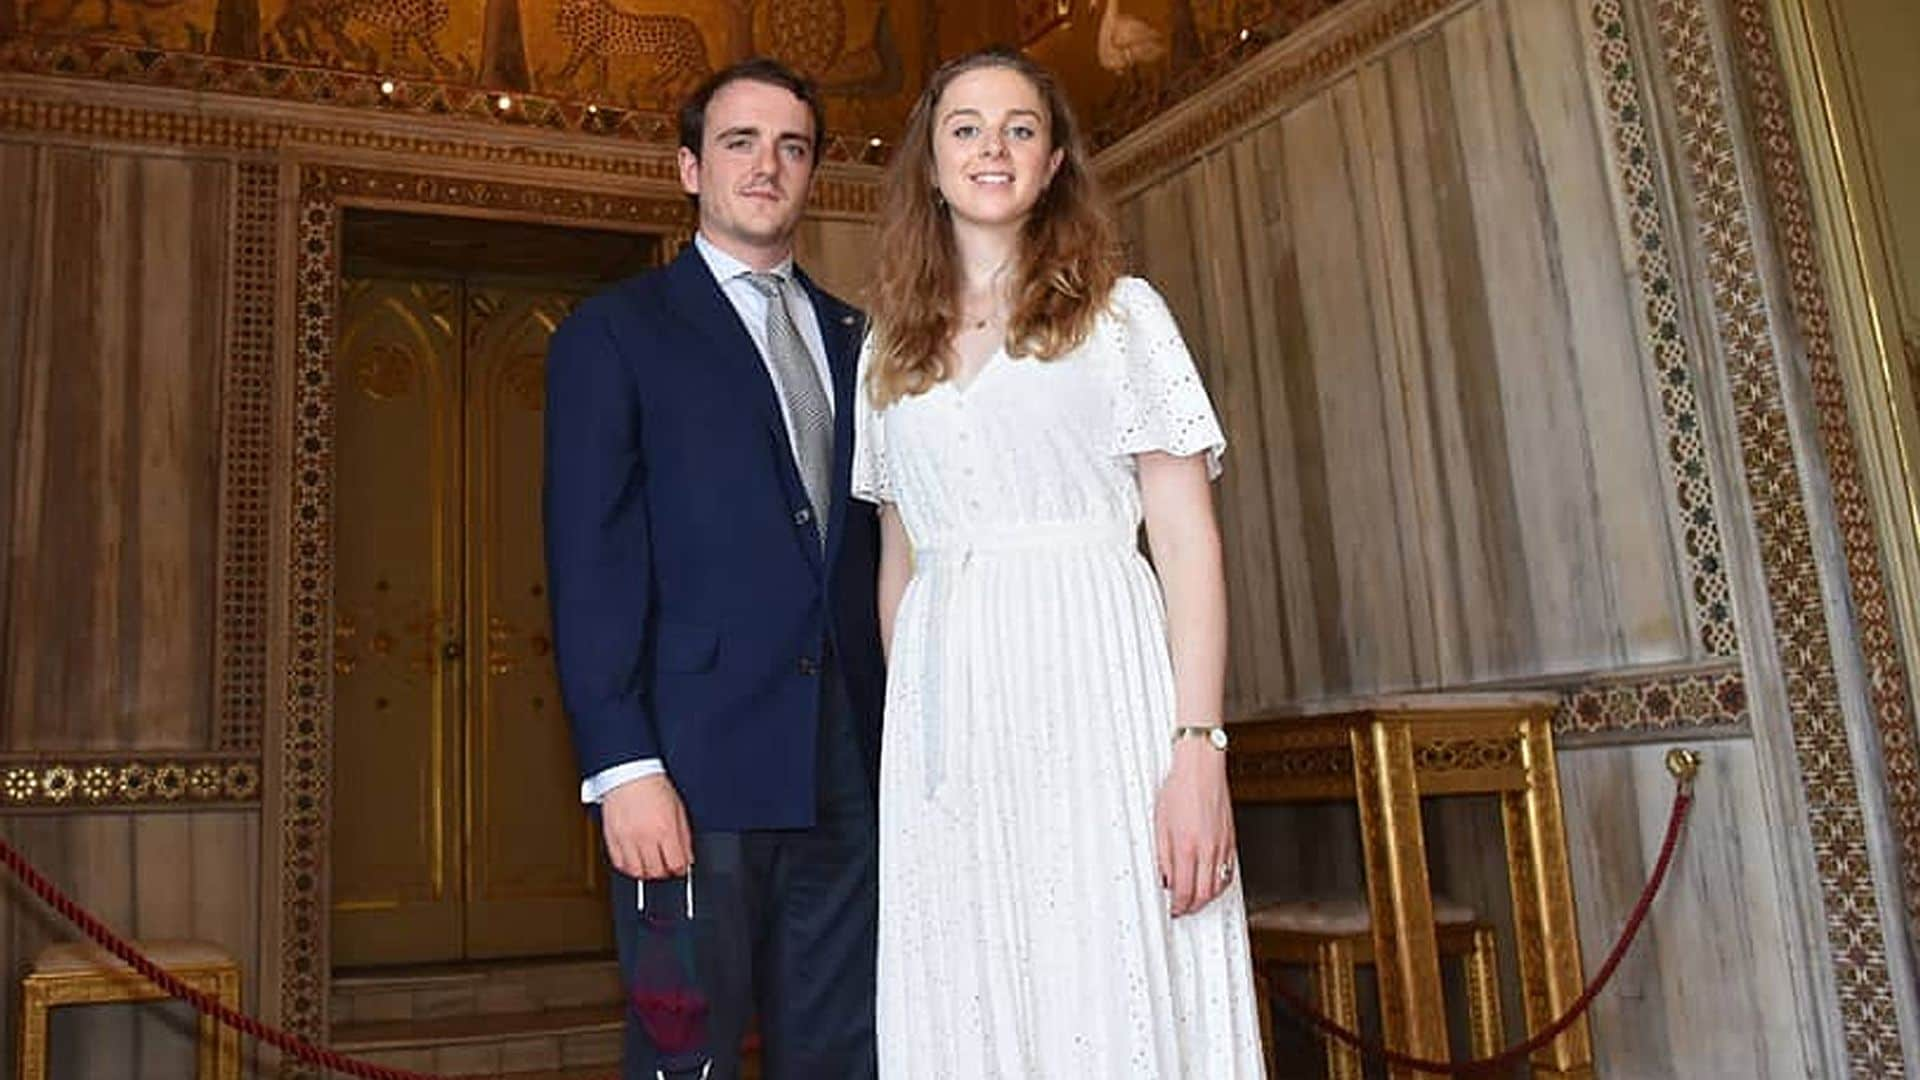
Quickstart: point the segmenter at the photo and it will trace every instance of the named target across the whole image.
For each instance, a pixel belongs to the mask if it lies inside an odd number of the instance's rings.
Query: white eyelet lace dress
[[[1052,363],[995,354],[964,391],[946,383],[875,413],[862,389],[857,417],[853,495],[896,505],[914,545],[915,569],[896,616],[886,705],[880,790],[879,1056],[881,1080],[1234,1080],[1263,1076],[1240,884],[1198,913],[1173,920],[1156,868],[1152,811],[1171,758],[1173,688],[1160,586],[1137,546],[1142,511],[1133,453],[1207,454],[1215,475],[1225,440],[1170,311],[1146,282],[1123,278],[1086,343]]]

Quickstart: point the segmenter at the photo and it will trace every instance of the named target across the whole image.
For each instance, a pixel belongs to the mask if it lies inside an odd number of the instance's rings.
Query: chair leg
[[[29,979],[23,982],[21,997],[21,1025],[19,1034],[17,1080],[45,1080],[47,1067],[48,1000],[44,986]]]
[[[217,1080],[240,1080],[242,1057],[239,1033],[230,1027],[218,1025],[218,1053]],[[218,998],[237,1013],[243,1006],[241,995],[241,977],[237,968],[221,974],[218,981]]]
[[[1323,942],[1317,949],[1318,957],[1313,973],[1316,1002],[1323,1015],[1346,1030],[1358,1032],[1359,1024],[1353,950],[1348,942],[1335,939]],[[1338,1040],[1328,1037],[1326,1043],[1328,1080],[1363,1080],[1362,1060],[1358,1051]]]
[[[1273,1023],[1273,1006],[1270,980],[1277,978],[1276,965],[1256,965],[1253,978],[1262,1050],[1262,1058],[1270,1071],[1276,1069],[1278,1049],[1274,1042]]]
[[[1490,1057],[1503,1049],[1504,1036],[1498,980],[1497,945],[1494,930],[1488,926],[1478,926],[1473,932],[1471,949],[1465,959],[1470,1039],[1473,1058]]]

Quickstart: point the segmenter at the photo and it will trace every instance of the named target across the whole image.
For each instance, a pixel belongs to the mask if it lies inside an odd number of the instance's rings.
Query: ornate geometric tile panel
[[[266,677],[268,503],[273,431],[272,372],[274,341],[274,278],[277,271],[276,219],[278,176],[275,166],[249,162],[236,165],[232,226],[228,340],[223,395],[220,600],[217,663],[219,690],[215,743],[220,749],[256,751],[260,748]]]
[[[1867,670],[1890,812],[1901,851],[1908,935],[1920,938],[1920,759],[1906,673],[1900,655],[1869,498],[1865,488],[1832,329],[1815,238],[1810,196],[1801,168],[1779,62],[1764,4],[1740,0],[1732,5],[1738,35],[1736,57],[1757,132],[1774,230],[1772,241],[1785,253],[1789,292],[1806,359],[1833,503],[1838,517],[1857,633]]]
[[[1654,0],[1655,24],[1674,94],[1679,131],[1719,338],[1735,412],[1740,457],[1753,514],[1768,602],[1805,794],[1846,1047],[1855,1076],[1893,1077],[1903,1073],[1898,1026],[1859,788],[1854,774],[1799,463],[1795,455],[1753,233],[1704,0]]]
[[[1597,70],[1602,80],[1640,278],[1640,289],[1656,386],[1667,431],[1667,459],[1692,586],[1690,597],[1698,646],[1709,656],[1736,656],[1739,650],[1726,567],[1695,387],[1695,365],[1679,320],[1679,299],[1668,252],[1674,233],[1664,220],[1653,178],[1654,161],[1645,126],[1646,111],[1622,14],[1617,0],[1607,0],[1595,6]]]

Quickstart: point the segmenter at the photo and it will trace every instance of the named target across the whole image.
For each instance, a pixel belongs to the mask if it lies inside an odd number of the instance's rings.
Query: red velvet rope
[[[46,879],[11,845],[0,839],[0,860],[22,883],[92,940],[171,996],[184,1000],[202,1014],[210,1015],[224,1025],[269,1044],[302,1061],[364,1080],[446,1080],[445,1077],[375,1064],[315,1046],[287,1032],[230,1008],[215,998],[184,983],[133,947]]]
[[[208,994],[187,985],[140,952],[46,879],[12,846],[0,838],[0,861],[31,891],[95,942],[161,989],[225,1025],[313,1065],[366,1080],[447,1080],[442,1076],[374,1064],[313,1045],[285,1031],[230,1008]],[[1581,1017],[1605,986],[1638,933],[1665,878],[1693,798],[1683,783],[1676,794],[1665,838],[1653,872],[1614,947],[1596,975],[1567,1012],[1531,1038],[1492,1057],[1466,1062],[1442,1062],[1408,1056],[1338,1026],[1275,980],[1269,980],[1269,989],[1324,1034],[1392,1065],[1435,1075],[1473,1076],[1496,1070],[1541,1049]]]
[[[1610,979],[1639,932],[1666,877],[1693,799],[1686,783],[1682,782],[1676,791],[1666,834],[1652,873],[1622,931],[1596,975],[1564,1014],[1527,1040],[1490,1057],[1462,1062],[1444,1062],[1407,1055],[1341,1027],[1277,980],[1267,980],[1269,990],[1324,1035],[1349,1045],[1367,1056],[1398,1067],[1436,1075],[1471,1077],[1496,1072],[1543,1048],[1583,1016]]]

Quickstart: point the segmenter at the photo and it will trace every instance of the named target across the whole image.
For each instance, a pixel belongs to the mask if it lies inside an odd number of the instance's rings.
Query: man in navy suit
[[[691,927],[715,1080],[737,1075],[740,1039],[756,1016],[768,1080],[872,1078],[877,766],[883,675],[874,600],[878,528],[871,508],[848,499],[855,370],[863,320],[793,267],[792,244],[823,139],[820,106],[810,86],[776,62],[748,61],[717,73],[681,110],[680,176],[698,208],[698,237],[668,267],[628,280],[585,302],[551,339],[547,376],[546,538],[560,681],[583,778],[582,801],[597,804],[614,879],[612,893],[623,970],[633,982],[645,932],[640,913],[697,900]],[[673,1051],[629,1009],[625,1076],[653,1078]]]

